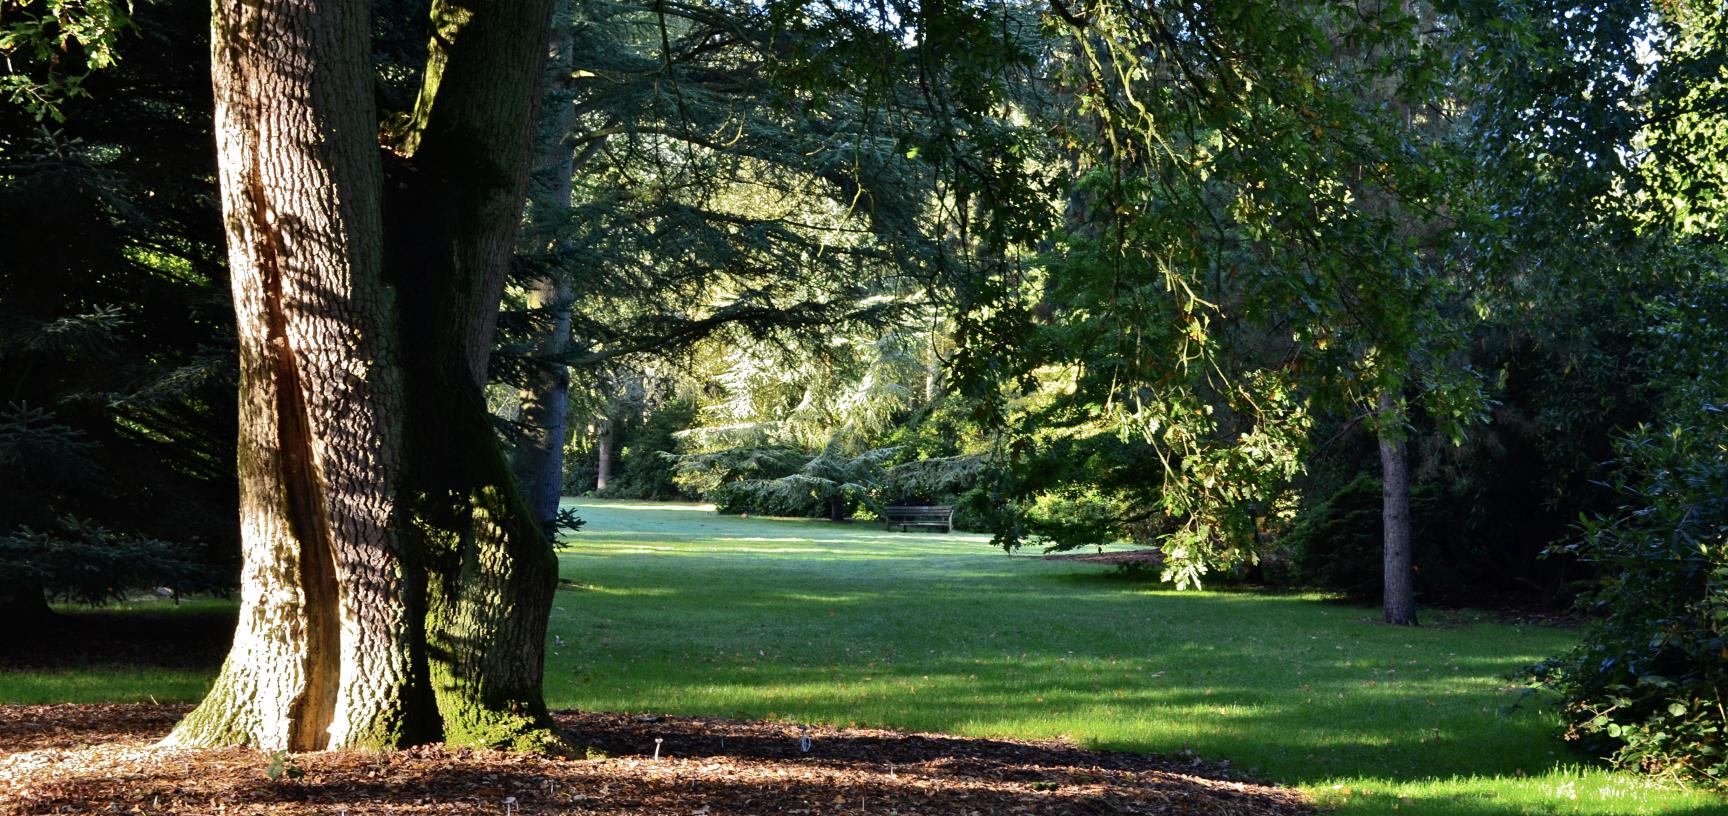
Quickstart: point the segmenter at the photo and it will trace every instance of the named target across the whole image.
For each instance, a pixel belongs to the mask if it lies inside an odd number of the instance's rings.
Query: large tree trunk
[[[481,392],[520,203],[551,0],[517,0],[476,9],[438,2],[426,84],[386,203],[372,106],[368,4],[359,0],[268,0],[216,6],[213,43],[221,179],[240,341],[241,399],[239,462],[243,542],[242,609],[234,644],[209,696],[169,736],[167,743],[292,749],[395,746],[442,737],[456,743],[543,749],[560,746],[540,692],[544,635],[557,571],[549,542],[516,488],[494,434]]]
[[[378,162],[367,38],[371,17],[365,0],[284,0],[266,4],[217,4],[214,11],[213,66],[220,175],[239,339],[241,393],[239,463],[243,564],[240,623],[227,661],[205,701],[166,740],[173,744],[242,744],[293,750],[397,744],[411,738],[409,618],[400,550],[393,534],[402,440],[394,421],[404,407],[394,345],[396,318],[382,276]]]
[[[405,333],[415,339],[403,346],[410,410],[407,415],[410,524],[425,573],[427,664],[446,742],[540,750],[561,745],[541,694],[545,634],[557,577],[557,563],[546,531],[520,493],[491,425],[482,395],[498,312],[522,211],[553,0],[506,0],[475,8],[457,0],[438,0],[432,8],[433,32],[426,76],[411,129],[399,147],[409,158],[391,189],[387,261],[400,290]]]
[[[1403,408],[1398,397],[1389,389],[1379,394],[1379,447],[1382,465],[1383,501],[1383,618],[1386,623],[1397,625],[1417,625],[1417,618],[1413,592],[1413,567],[1409,504],[1409,480]]]
[[[572,271],[561,267],[555,259],[560,229],[571,205],[573,158],[567,139],[574,122],[574,109],[567,97],[573,63],[574,27],[565,17],[569,3],[563,2],[544,80],[546,109],[542,113],[540,148],[530,196],[529,227],[524,231],[522,251],[545,257],[547,274],[534,282],[528,293],[528,307],[540,313],[543,324],[535,350],[536,358],[530,381],[520,393],[524,439],[515,454],[515,469],[535,517],[549,530],[556,517],[562,492],[570,375],[562,356],[568,351],[572,314]]]

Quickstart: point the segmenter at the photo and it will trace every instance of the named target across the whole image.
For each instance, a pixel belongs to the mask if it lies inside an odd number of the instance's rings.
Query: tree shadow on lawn
[[[182,669],[214,669],[221,662],[233,638],[239,610],[234,605],[201,603],[197,608],[158,610],[103,608],[58,613],[31,627],[0,627],[0,654],[5,656],[6,669],[59,669],[109,665]]]

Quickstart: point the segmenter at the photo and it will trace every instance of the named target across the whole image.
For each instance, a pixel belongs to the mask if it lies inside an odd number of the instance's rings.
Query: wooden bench
[[[903,532],[912,527],[922,527],[939,528],[944,532],[951,532],[953,528],[952,523],[954,508],[950,506],[889,506],[884,509],[884,518],[887,529],[891,530],[897,527]]]

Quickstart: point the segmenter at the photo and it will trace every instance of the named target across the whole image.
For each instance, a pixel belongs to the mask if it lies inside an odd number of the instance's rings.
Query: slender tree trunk
[[[596,490],[602,492],[606,490],[611,480],[613,461],[613,450],[615,433],[614,422],[610,416],[602,419],[596,431],[597,471]]]
[[[561,267],[555,258],[560,228],[571,205],[573,156],[567,139],[574,123],[574,108],[567,97],[573,62],[574,34],[567,1],[560,3],[544,81],[546,109],[542,112],[540,148],[530,196],[529,224],[521,241],[523,253],[545,257],[547,274],[533,283],[528,293],[528,307],[541,313],[545,326],[535,348],[536,361],[531,380],[521,392],[522,420],[527,434],[514,459],[515,470],[537,520],[549,529],[556,516],[562,492],[570,374],[562,358],[568,349],[572,314],[572,270]]]
[[[207,699],[166,738],[171,745],[241,745],[294,750],[399,744],[418,735],[411,717],[411,611],[393,527],[402,449],[394,419],[404,408],[394,346],[396,315],[382,277],[378,163],[367,38],[371,8],[362,0],[289,0],[264,4],[217,4],[214,11],[213,64],[220,176],[238,330],[241,384],[239,462],[243,568],[240,622],[230,654]]]
[[[1379,417],[1379,446],[1382,463],[1383,504],[1383,619],[1388,624],[1414,626],[1418,624],[1413,589],[1413,556],[1409,508],[1410,486],[1404,400],[1402,390],[1403,377],[1398,377],[1398,386],[1383,386],[1377,398]],[[1373,199],[1382,210],[1396,219],[1400,233],[1409,236],[1421,228],[1418,216],[1400,207],[1396,198],[1388,192]],[[1411,108],[1393,86],[1384,88],[1386,103],[1406,131],[1414,134]],[[1414,19],[1411,0],[1398,0],[1400,12]],[[1407,50],[1394,39],[1394,55],[1402,58]],[[1404,350],[1395,359],[1410,361],[1410,351]],[[1419,24],[1413,36],[1421,37]]]
[[[1379,444],[1382,466],[1383,500],[1383,616],[1386,623],[1397,625],[1417,625],[1417,618],[1413,592],[1413,566],[1409,506],[1409,480],[1403,408],[1397,396],[1389,389],[1381,393],[1378,400],[1380,426]]]

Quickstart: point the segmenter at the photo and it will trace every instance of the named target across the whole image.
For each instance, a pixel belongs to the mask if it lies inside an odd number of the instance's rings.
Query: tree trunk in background
[[[535,517],[550,531],[562,494],[570,374],[562,358],[568,348],[572,313],[572,270],[560,267],[554,258],[559,229],[571,205],[573,158],[567,139],[574,124],[574,107],[567,98],[573,62],[574,30],[568,16],[570,3],[560,2],[544,82],[545,108],[542,112],[538,155],[529,200],[529,221],[521,242],[524,254],[546,256],[548,274],[535,282],[528,293],[528,307],[542,313],[545,325],[535,348],[536,366],[520,396],[526,437],[515,455],[514,467]]]
[[[1382,464],[1383,504],[1383,618],[1386,623],[1397,625],[1417,625],[1417,618],[1413,594],[1413,566],[1409,506],[1409,480],[1403,408],[1397,396],[1389,389],[1378,397],[1379,421],[1379,447]]]
[[[437,1],[425,85],[388,186],[379,161],[369,48],[370,7],[359,0],[266,0],[251,4],[217,4],[213,40],[219,161],[240,343],[241,394],[239,462],[244,566],[240,623],[228,659],[206,699],[165,741],[185,745],[247,745],[269,750],[396,746],[439,738],[458,744],[537,749],[562,748],[540,695],[543,643],[557,571],[550,543],[519,492],[495,440],[482,391],[506,269],[520,213],[551,0],[508,0],[474,9]]]
[[[1407,419],[1404,405],[1403,384],[1406,378],[1402,374],[1396,378],[1397,386],[1383,386],[1377,397],[1379,446],[1382,463],[1383,502],[1383,619],[1387,624],[1416,626],[1417,618],[1413,592],[1413,561],[1409,506],[1410,484],[1408,468]],[[1386,214],[1396,218],[1401,233],[1408,235],[1420,229],[1420,217],[1396,205],[1395,198],[1374,197]],[[1385,87],[1385,102],[1407,131],[1413,128],[1412,112],[1407,102],[1391,87]],[[1415,20],[1411,0],[1398,0],[1400,12]],[[1395,358],[1408,363],[1412,358],[1407,349]],[[1393,55],[1402,58],[1406,50],[1395,46]],[[1413,36],[1420,38],[1422,29],[1418,24]]]
[[[216,4],[213,33],[213,67],[220,176],[239,340],[240,404],[239,470],[243,566],[240,619],[232,649],[209,695],[165,740],[172,745],[245,745],[290,750],[395,745],[410,739],[411,630],[402,554],[393,531],[403,443],[395,422],[405,406],[395,351],[396,314],[382,276],[379,164],[368,41],[371,8],[362,0],[290,0],[263,4]]]
[[[597,467],[596,492],[602,492],[606,490],[611,479],[613,461],[614,427],[614,421],[610,416],[601,420],[596,432]]]

